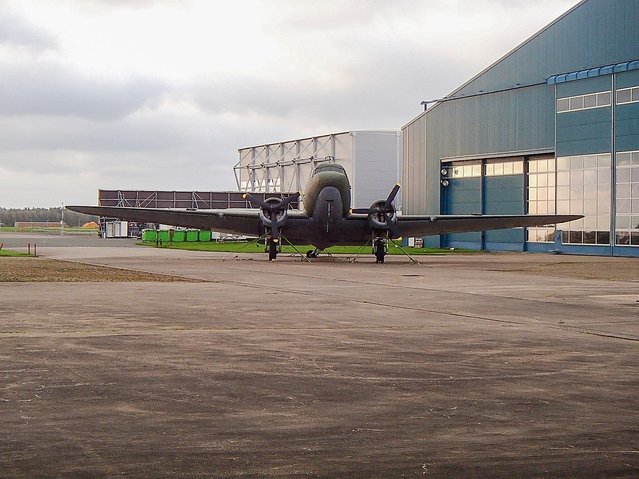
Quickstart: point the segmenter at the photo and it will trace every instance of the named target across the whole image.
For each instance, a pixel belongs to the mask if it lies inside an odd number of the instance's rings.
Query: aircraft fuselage
[[[303,197],[303,210],[308,219],[304,221],[289,222],[285,227],[283,233],[287,240],[293,243],[310,243],[321,250],[333,245],[340,245],[365,244],[370,238],[370,231],[360,222],[349,221],[351,202],[351,187],[345,171],[341,165],[333,164],[327,164],[318,166],[308,182]]]

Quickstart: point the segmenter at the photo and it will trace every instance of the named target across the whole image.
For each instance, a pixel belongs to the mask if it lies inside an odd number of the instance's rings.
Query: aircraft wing
[[[105,217],[117,218],[122,220],[163,224],[201,229],[208,229],[223,233],[238,234],[243,234],[251,236],[260,236],[260,230],[259,209],[234,208],[230,209],[200,209],[196,210],[120,207],[80,206],[66,206],[67,209],[81,213]],[[288,210],[289,217],[306,217],[298,210]]]
[[[582,215],[433,215],[429,216],[401,215],[397,217],[396,233],[400,236],[423,236],[453,233],[470,232],[519,227],[529,227],[551,225],[581,219]]]

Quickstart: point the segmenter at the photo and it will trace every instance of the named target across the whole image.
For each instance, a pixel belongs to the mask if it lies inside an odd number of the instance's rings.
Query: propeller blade
[[[384,205],[384,210],[387,211],[391,208],[392,203],[400,189],[400,185],[396,184],[391,191]]]
[[[298,191],[297,193],[290,195],[286,198],[281,201],[276,207],[277,210],[283,210],[288,208],[289,204],[295,201],[300,197],[300,193]]]
[[[271,218],[271,234],[274,239],[278,239],[279,237],[279,229],[277,221],[277,210],[276,212],[275,210],[271,212],[270,220]]]
[[[249,193],[244,193],[243,198],[247,199],[252,203],[270,211],[272,210],[272,206],[265,202],[255,197]]]

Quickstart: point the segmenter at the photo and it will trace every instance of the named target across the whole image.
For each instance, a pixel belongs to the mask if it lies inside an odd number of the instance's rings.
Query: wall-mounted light
[[[441,179],[441,185],[445,187],[449,186],[450,183],[449,182],[447,179],[443,179],[442,181]]]

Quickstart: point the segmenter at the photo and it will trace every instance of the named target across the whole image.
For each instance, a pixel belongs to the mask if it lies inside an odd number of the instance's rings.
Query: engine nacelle
[[[259,212],[259,218],[262,223],[265,227],[272,228],[273,224],[273,217],[271,212],[265,208],[261,208]],[[286,209],[277,210],[274,221],[277,223],[277,227],[280,228],[286,224],[288,218]],[[283,201],[279,198],[267,198],[264,202],[270,205],[276,206]]]
[[[369,226],[375,230],[389,230],[394,229],[397,219],[397,214],[394,207],[391,205],[386,209],[386,200],[378,200],[371,205],[368,220]]]

